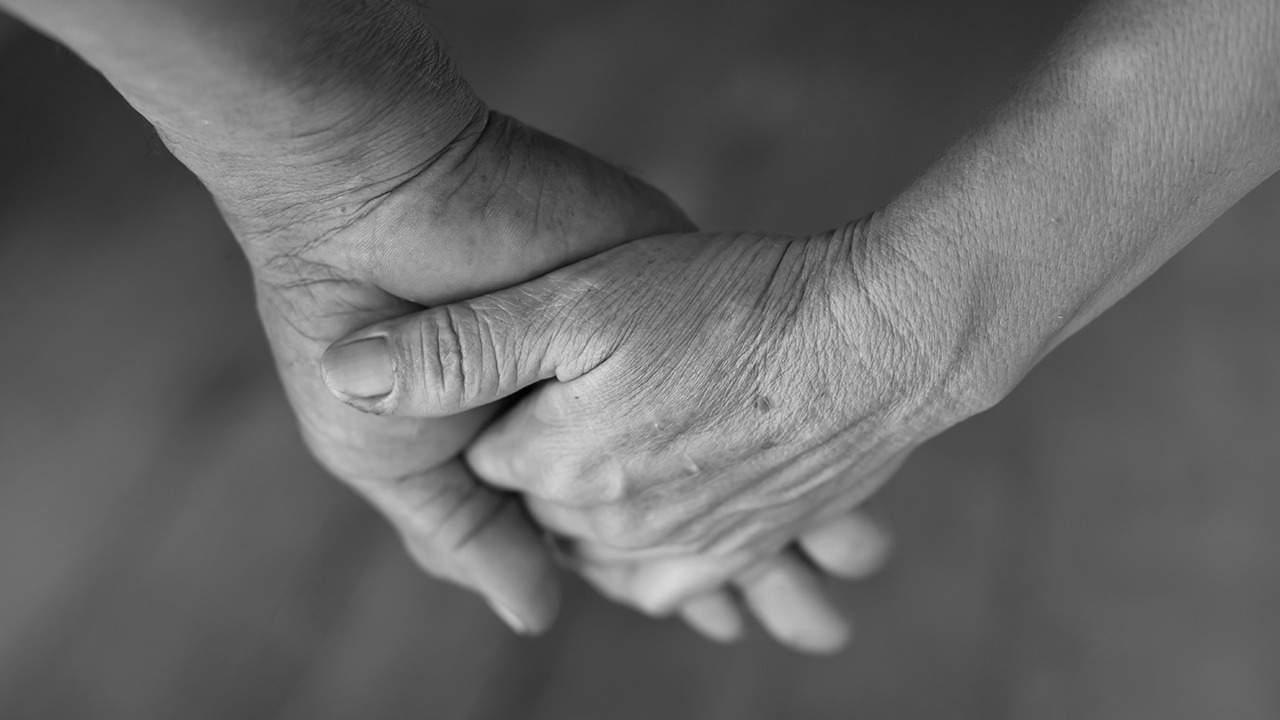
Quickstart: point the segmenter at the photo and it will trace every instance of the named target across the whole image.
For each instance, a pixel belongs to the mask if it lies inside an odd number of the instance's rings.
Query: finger
[[[745,553],[722,555],[683,555],[637,559],[615,553],[606,548],[598,553],[585,543],[579,543],[575,551],[580,573],[609,598],[635,608],[654,617],[665,617],[693,598],[718,590],[756,561],[755,556]]]
[[[697,596],[702,595],[722,586],[749,566],[753,558],[744,553],[729,555],[688,555],[666,558],[657,558],[638,562],[630,578],[630,594],[633,602],[645,611],[658,616],[668,615],[686,602]]]
[[[577,542],[577,554],[584,559],[600,562],[639,561],[674,557],[690,554],[681,547],[665,545],[650,547],[617,547],[605,544],[599,540],[600,509],[571,507],[526,495],[524,499],[525,506],[537,525],[560,536]]]
[[[631,591],[633,574],[638,564],[627,562],[592,562],[576,557],[574,565],[580,576],[590,585],[608,599],[624,606],[640,609],[633,601]]]
[[[830,654],[842,649],[847,643],[851,632],[849,624],[826,598],[815,574],[791,553],[784,553],[772,559],[738,583],[745,603],[767,631],[782,644],[800,651],[815,654]]]
[[[805,555],[820,569],[834,576],[847,579],[858,579],[868,577],[883,567],[889,555],[892,544],[891,538],[885,525],[858,510],[829,520],[798,537],[798,545]]]
[[[467,461],[477,475],[490,484],[537,496],[546,495],[549,488],[572,484],[575,458],[598,456],[592,443],[598,433],[581,433],[576,425],[591,413],[580,404],[578,383],[549,382],[542,385],[526,395],[485,428],[465,450]],[[579,504],[589,504],[592,499],[584,492]]]
[[[734,642],[742,637],[744,630],[744,623],[741,612],[730,594],[724,591],[715,591],[689,600],[681,605],[678,612],[681,618],[696,631],[711,640],[720,643]]]
[[[360,489],[388,517],[400,533],[413,558],[429,572],[466,586],[482,595],[511,628],[520,634],[538,634],[551,626],[559,605],[559,586],[553,563],[537,532],[513,498],[482,486],[458,459],[435,470],[391,481],[361,484]]]
[[[531,516],[539,526],[564,537],[576,540],[591,538],[591,522],[587,511],[550,502],[534,497],[525,497],[525,504]]]
[[[517,492],[528,498],[554,503],[568,510],[597,508],[607,505],[618,507],[620,497],[627,494],[626,485],[631,475],[626,466],[636,464],[633,454],[617,451],[610,425],[616,422],[620,412],[616,406],[600,404],[596,379],[589,376],[569,382],[546,382],[527,394],[484,429],[465,450],[465,457],[472,470],[488,484]],[[579,536],[598,534],[585,517],[577,517],[573,528],[565,527],[566,533]],[[649,465],[645,471],[652,474],[656,470]]]
[[[589,283],[575,280],[574,265],[514,288],[469,300],[430,309],[371,326],[331,346],[321,359],[326,386],[340,399],[364,411],[384,415],[420,417],[444,417],[496,401],[543,379],[574,379],[601,362],[611,349],[606,339],[611,333],[596,331],[610,324],[600,321],[601,309],[595,304],[607,301],[607,294],[589,293]]]

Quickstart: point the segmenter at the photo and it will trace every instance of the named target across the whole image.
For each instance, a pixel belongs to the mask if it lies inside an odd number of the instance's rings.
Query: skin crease
[[[663,194],[590,155],[485,108],[450,67],[423,20],[397,3],[281,0],[13,0],[2,4],[68,44],[104,73],[157,129],[173,151],[209,187],[250,260],[264,326],[307,444],[321,463],[377,506],[400,532],[412,556],[430,573],[481,592],[505,620],[524,633],[544,630],[556,612],[557,579],[539,536],[516,502],[478,483],[458,454],[499,409],[497,405],[436,421],[363,415],[332,397],[320,378],[319,357],[333,341],[372,322],[520,282],[632,238],[692,229],[692,224]],[[741,588],[773,633],[799,648],[828,649],[845,634],[811,575],[789,555],[766,583]],[[836,552],[810,552],[816,568],[855,578],[874,568],[885,546],[875,524],[848,514],[814,530],[837,535]],[[741,622],[734,604],[710,602],[685,614],[693,626],[718,640],[737,637]],[[854,544],[874,551],[860,559]]]
[[[999,401],[1048,352],[1128,292],[1280,164],[1280,2],[1114,0],[1095,3],[1081,15],[1011,100],[884,209],[839,231],[801,239],[736,233],[659,237],[630,243],[521,286],[373,326],[347,338],[328,364],[330,388],[354,406],[378,414],[434,418],[536,387],[470,446],[466,457],[482,479],[523,494],[540,523],[577,539],[588,564],[583,572],[615,597],[642,596],[646,608],[667,608],[705,591],[706,577],[690,572],[670,582],[654,583],[652,567],[710,564],[749,576],[790,535],[857,503],[884,481],[914,446]],[[337,366],[363,338],[360,353],[389,353],[389,394],[370,398],[344,392]]]
[[[866,271],[851,281],[854,233],[834,233],[809,239],[732,235],[665,236],[636,241],[555,272],[527,286],[374,326],[372,334],[390,340],[398,372],[405,378],[436,377],[438,382],[400,384],[391,395],[365,404],[387,413],[406,407],[427,415],[449,415],[482,399],[501,397],[538,380],[555,378],[490,427],[467,452],[473,468],[488,481],[504,485],[515,477],[539,523],[583,541],[591,579],[613,597],[628,597],[649,612],[663,613],[737,575],[751,576],[803,528],[846,513],[883,482],[919,440],[900,431],[901,427],[944,428],[932,396],[906,394],[931,385],[928,353],[877,321],[856,326],[832,322],[837,318],[887,317],[876,301],[880,279]],[[672,556],[715,557],[700,574]],[[672,584],[660,575],[687,574],[677,597],[665,596]],[[851,337],[864,353],[857,362],[846,361]],[[895,427],[905,441],[884,441],[884,428]],[[478,360],[469,368],[449,363]]]

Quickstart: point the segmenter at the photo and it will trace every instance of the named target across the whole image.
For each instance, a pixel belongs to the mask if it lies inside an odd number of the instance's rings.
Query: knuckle
[[[641,508],[629,503],[614,503],[600,506],[591,515],[591,528],[601,542],[617,549],[635,551],[651,549],[661,544],[665,537],[665,529],[662,523]]]
[[[447,478],[420,475],[397,481],[400,486],[399,501],[403,508],[405,530],[417,543],[430,550],[436,558],[446,557],[464,548],[496,518],[503,508],[503,496],[487,491],[477,484]]]
[[[579,453],[559,452],[545,464],[542,482],[544,497],[558,504],[579,509],[619,503],[625,501],[630,494],[628,480],[619,463],[598,458],[593,458]]]
[[[589,483],[578,471],[576,461],[558,458],[548,462],[540,476],[536,494],[554,504],[576,509],[586,508],[594,504],[594,494],[589,487]]]
[[[403,355],[410,358],[412,366],[409,370],[424,381],[422,390],[430,404],[448,408],[462,407],[489,391],[497,375],[497,352],[493,342],[494,335],[484,317],[464,302],[436,308],[422,314],[421,322],[414,324],[403,340]]]
[[[488,360],[483,354],[484,346],[476,315],[465,306],[457,305],[447,305],[435,313],[437,344],[442,371],[441,378],[449,381],[447,386],[440,388],[448,395],[463,403],[478,394],[477,380],[481,377],[480,367]]]
[[[445,581],[451,581],[455,580],[451,565],[441,555],[436,547],[409,533],[401,532],[401,542],[406,551],[418,567],[434,579]]]

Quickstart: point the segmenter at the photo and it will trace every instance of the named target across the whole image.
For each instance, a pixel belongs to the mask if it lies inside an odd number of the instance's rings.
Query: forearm
[[[900,258],[927,293],[933,318],[915,318],[947,341],[938,359],[954,373],[949,394],[979,408],[998,400],[1048,351],[1127,293],[1251,189],[1280,167],[1280,4],[1274,0],[1170,2],[1123,0],[1096,4],[1070,30],[1048,60],[989,125],[965,140],[871,223],[874,238],[893,238],[889,256]]]
[[[460,133],[481,107],[451,66],[421,15],[396,0],[0,0],[0,5],[68,45],[101,71],[158,130],[179,157],[223,198],[258,194],[278,198],[297,195],[338,194],[412,171]],[[309,169],[289,177],[277,171],[282,165]],[[333,187],[316,187],[322,179]]]

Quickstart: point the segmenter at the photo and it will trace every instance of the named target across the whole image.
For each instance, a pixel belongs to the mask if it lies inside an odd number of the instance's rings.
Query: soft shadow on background
[[[875,580],[834,590],[857,620],[856,645],[833,660],[796,657],[757,636],[733,648],[712,647],[673,621],[656,622],[604,602],[575,583],[556,631],[537,641],[514,638],[474,598],[419,576],[382,522],[304,454],[257,326],[245,265],[207,196],[105,82],[60,48],[0,17],[0,539],[0,718],[228,718],[723,719],[782,718],[1123,718],[1275,720],[1280,707],[1280,182],[1265,184],[1127,300],[1058,351],[1004,404],[925,446],[878,500],[900,539],[893,567]],[[1072,12],[1076,3],[595,0],[433,2],[439,25],[461,67],[489,103],[623,164],[672,193],[704,227],[816,232],[869,212],[894,194],[992,105]]]

